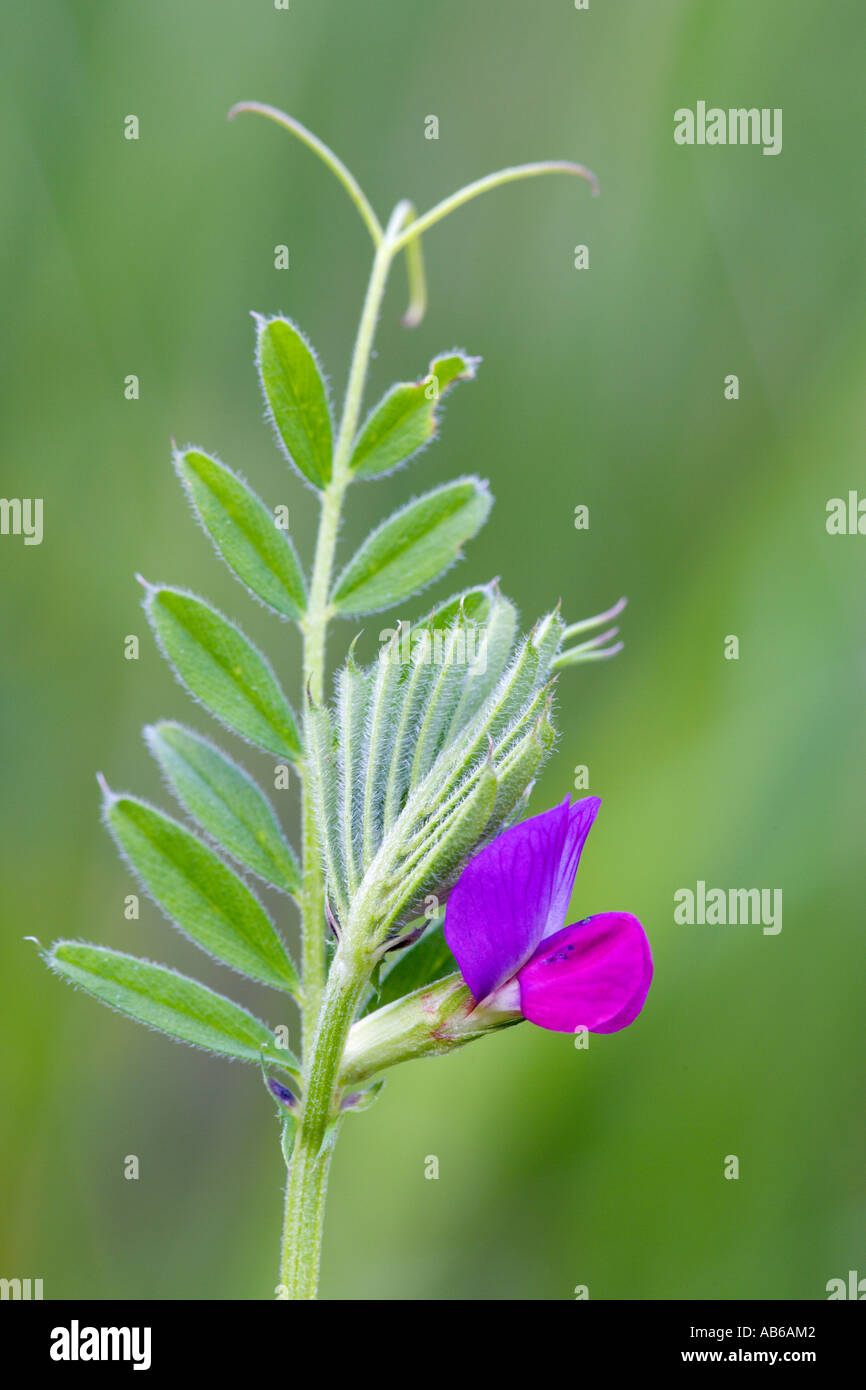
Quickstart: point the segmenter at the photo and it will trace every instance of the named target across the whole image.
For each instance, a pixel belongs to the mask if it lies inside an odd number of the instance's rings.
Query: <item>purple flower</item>
[[[487,1008],[517,1011],[541,1028],[570,1033],[581,1027],[597,1033],[615,1032],[633,1022],[643,1006],[653,974],[649,943],[639,920],[625,912],[601,913],[569,926],[564,925],[581,852],[600,805],[599,798],[589,797],[569,805],[569,800],[506,831],[468,863],[448,900],[444,926],[446,941],[475,1000]]]

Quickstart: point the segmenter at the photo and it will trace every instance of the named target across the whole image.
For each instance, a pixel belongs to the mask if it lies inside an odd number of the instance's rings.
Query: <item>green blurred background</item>
[[[560,680],[560,745],[535,793],[535,810],[565,796],[581,763],[604,804],[579,873],[573,916],[619,907],[639,914],[653,942],[657,978],[640,1021],[584,1051],[528,1025],[393,1075],[371,1113],[347,1121],[334,1165],[322,1293],[332,1298],[567,1299],[584,1283],[593,1298],[824,1298],[826,1280],[866,1266],[863,998],[863,539],[825,534],[825,502],[863,483],[861,86],[864,21],[848,3],[632,1],[577,12],[570,1],[293,0],[287,13],[265,1],[36,0],[7,13],[2,85],[3,495],[44,497],[44,544],[0,538],[2,681],[2,1276],[42,1277],[49,1297],[268,1298],[274,1287],[283,1172],[274,1119],[257,1075],[149,1034],[50,977],[23,936],[80,936],[175,964],[226,990],[233,982],[177,936],[149,902],[131,924],[121,910],[131,882],[100,825],[95,773],[168,804],[138,731],[160,715],[209,729],[155,654],[132,572],[203,591],[268,648],[290,691],[298,689],[295,637],[244,596],[189,515],[169,463],[169,437],[197,442],[242,470],[271,503],[288,502],[300,548],[309,557],[316,505],[271,444],[252,367],[252,310],[290,313],[309,333],[341,393],[371,251],[357,215],[327,171],[283,132],[251,116],[227,126],[224,112],[241,98],[288,108],[338,149],[383,215],[403,195],[425,208],[464,182],[508,163],[548,157],[581,159],[599,174],[601,198],[576,181],[552,178],[501,190],[458,213],[426,238],[430,313],[414,334],[400,328],[405,276],[399,266],[380,329],[371,396],[457,342],[485,359],[479,378],[450,399],[440,441],[406,473],[355,490],[345,546],[411,493],[469,469],[490,477],[497,501],[491,522],[431,598],[498,573],[528,623],[560,596],[572,621],[629,594],[623,655]],[[784,152],[675,147],[672,112],[696,103],[784,108]],[[783,888],[783,931],[674,925],[673,892],[701,880],[720,886]],[[278,1022],[266,990],[232,991]],[[232,747],[264,779],[273,760]],[[123,660],[123,636],[140,634],[141,660]],[[590,531],[573,529],[575,504],[590,505]],[[723,400],[723,378],[739,374],[740,401]],[[740,636],[740,661],[723,660],[725,635]],[[291,269],[274,270],[275,244],[290,245]],[[342,655],[353,629],[335,628],[330,654]],[[126,374],[140,375],[141,400],[124,400]],[[590,270],[572,268],[576,244],[590,245]],[[123,1179],[125,1155],[139,1155],[141,1180]],[[128,113],[140,117],[139,142],[122,138]],[[727,1154],[740,1157],[740,1180],[723,1179]],[[439,116],[440,140],[424,140],[426,115]],[[439,1156],[439,1181],[423,1177],[430,1154]],[[294,791],[280,802],[294,831]]]

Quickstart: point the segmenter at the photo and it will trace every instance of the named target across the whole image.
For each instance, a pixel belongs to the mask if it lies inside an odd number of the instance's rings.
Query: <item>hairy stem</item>
[[[322,1153],[316,1152],[312,1145],[299,1137],[294,1146],[286,1194],[284,1216],[284,1233],[280,1272],[281,1296],[295,1301],[315,1299],[317,1293],[328,1173],[332,1149],[329,1144]]]
[[[314,1038],[325,981],[325,892],[319,862],[319,835],[312,790],[307,777],[302,775],[302,841],[303,871],[302,894],[302,973],[303,987],[301,1016],[303,1055]]]
[[[315,1044],[309,1067],[303,1113],[292,1154],[285,1204],[280,1282],[289,1300],[308,1300],[316,1298],[329,1167],[339,1119],[334,1112],[338,1078],[346,1040],[365,986],[367,973],[354,959],[345,959],[339,950],[329,972]]]
[[[391,226],[382,243],[377,247],[352,357],[346,395],[334,453],[332,476],[322,495],[320,517],[310,591],[304,625],[304,677],[307,700],[322,701],[324,688],[327,628],[331,616],[330,591],[343,502],[351,477],[348,466],[359,419],[376,325],[393,256]],[[324,886],[320,865],[318,833],[309,775],[303,770],[302,811],[303,880],[302,917],[304,1002],[303,1007],[303,1035],[305,1056],[314,1039],[325,980]]]
[[[305,679],[309,693],[314,700],[322,701],[327,626],[331,615],[329,596],[335,552],[344,497],[351,478],[349,467],[352,447],[359,423],[365,385],[376,327],[394,251],[394,239],[410,209],[410,205],[403,203],[396,208],[382,242],[377,248],[360,320],[351,363],[344,405],[335,446],[331,479],[323,492],[318,536],[304,630],[305,640]]]
[[[305,1082],[304,1110],[297,1131],[286,1194],[281,1262],[281,1283],[290,1299],[310,1299],[316,1296],[328,1171],[337,1126],[332,1114],[343,1048],[368,975],[368,968],[338,950],[327,978],[325,966],[325,887],[322,874],[318,829],[309,774],[303,769],[303,869],[302,922],[303,944],[303,1055]],[[409,204],[399,204],[377,246],[354,347],[343,410],[334,451],[332,475],[322,495],[319,527],[304,629],[305,702],[308,722],[310,701],[321,702],[324,696],[327,629],[332,613],[330,597],[336,547],[344,499],[351,477],[349,463],[359,421],[377,322],[394,254],[394,239],[409,213]]]
[[[303,1053],[304,1095],[289,1167],[281,1253],[281,1283],[289,1299],[311,1299],[316,1297],[329,1166],[339,1123],[340,1068],[349,1034],[372,964],[344,935],[328,973],[325,966],[325,890],[311,778],[305,762],[302,766],[303,864],[302,919],[303,945]],[[352,356],[345,399],[334,449],[331,478],[322,492],[320,518],[307,609],[303,623],[306,744],[311,745],[310,714],[312,702],[321,703],[324,697],[327,630],[333,611],[330,599],[338,534],[345,494],[351,480],[351,452],[358,428],[375,332],[391,265],[399,251],[406,251],[410,302],[404,322],[411,326],[420,321],[427,301],[420,235],[469,200],[503,184],[543,174],[563,172],[585,178],[597,192],[594,176],[582,166],[562,161],[511,167],[471,183],[418,218],[410,202],[398,203],[384,231],[356,180],[333,152],[296,120],[260,103],[242,103],[231,112],[254,111],[284,126],[311,148],[335,174],[354,201],[370,233],[376,249]]]

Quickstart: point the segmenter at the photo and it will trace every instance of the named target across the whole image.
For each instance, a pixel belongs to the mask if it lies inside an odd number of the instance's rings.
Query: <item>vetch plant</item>
[[[649,947],[636,919],[616,912],[564,926],[580,852],[599,804],[594,797],[522,820],[534,779],[553,742],[553,683],[558,669],[614,654],[616,629],[591,635],[622,607],[568,627],[555,608],[520,636],[516,611],[495,582],[465,589],[412,624],[412,641],[403,643],[398,625],[370,666],[359,666],[351,646],[328,694],[325,645],[331,620],[393,609],[445,573],[485,521],[492,503],[488,483],[474,475],[439,484],[392,514],[338,567],[338,532],[349,486],[386,475],[409,460],[434,438],[441,395],[475,375],[479,360],[455,349],[437,356],[423,378],[396,384],[362,420],[364,385],[387,279],[395,258],[405,251],[410,289],[406,325],[420,322],[426,302],[421,235],[469,199],[509,181],[560,171],[596,181],[581,165],[553,162],[508,168],[465,187],[421,216],[401,201],[383,227],[352,174],[316,136],[276,109],[245,102],[230,112],[257,111],[292,132],[320,156],[347,189],[371,236],[375,252],[338,426],[316,357],[301,331],[287,318],[256,316],[256,362],[271,421],[284,456],[320,496],[320,518],[310,576],[271,511],[233,470],[197,446],[175,450],[174,465],[187,497],[215,548],[248,591],[303,634],[303,667],[292,706],[268,661],[232,621],[194,593],[144,581],[144,608],[160,649],[188,693],[238,738],[294,766],[301,795],[301,854],[289,845],[270,802],[243,767],[198,733],[169,721],[145,729],[146,741],[184,815],[180,820],[101,781],[106,824],[136,877],[172,924],[216,961],[298,1002],[302,1044],[297,1058],[284,1044],[284,1035],[232,1000],[172,969],[99,946],[64,939],[43,953],[50,967],[106,1004],[182,1042],[261,1066],[271,1096],[277,1100],[287,1175],[280,1269],[282,1297],[315,1297],[329,1164],[344,1115],[370,1105],[388,1067],[412,1057],[445,1052],[525,1018],[547,1029],[607,1032],[629,1024],[643,1005],[651,975]],[[252,884],[255,878],[293,899],[300,910],[301,961],[294,961]]]

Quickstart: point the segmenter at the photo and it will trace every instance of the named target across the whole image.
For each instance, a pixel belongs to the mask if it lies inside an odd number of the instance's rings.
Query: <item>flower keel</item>
[[[573,1032],[579,1028],[598,1033],[611,1033],[627,1026],[637,1017],[646,998],[652,977],[652,960],[648,941],[639,921],[629,913],[603,913],[567,927],[544,940],[517,976],[521,1012],[530,1022],[552,1031]]]

